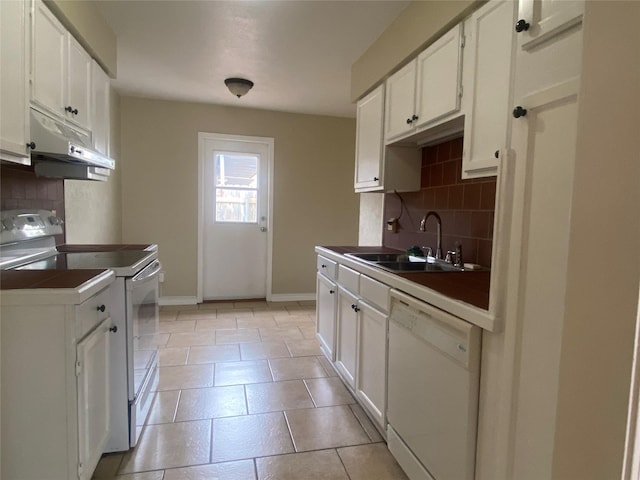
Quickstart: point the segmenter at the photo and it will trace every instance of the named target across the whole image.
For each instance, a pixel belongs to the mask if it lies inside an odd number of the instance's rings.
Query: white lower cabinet
[[[332,262],[338,271],[337,280],[331,280],[321,273],[326,267],[328,259],[319,256],[317,282],[317,334],[323,353],[333,364],[339,375],[381,431],[385,433],[386,425],[388,309],[390,287],[343,265]]]
[[[316,332],[317,337],[320,342],[321,349],[326,357],[331,361],[335,361],[335,335],[336,321],[337,291],[337,285],[324,275],[318,273],[317,277]]]
[[[386,421],[387,346],[388,316],[382,312],[363,301],[358,301],[359,310],[358,315],[358,351],[356,383],[356,392],[357,396],[372,417],[380,427],[384,428]]]
[[[1,478],[22,479],[90,480],[105,447],[110,431],[109,378],[110,340],[115,335],[125,335],[122,329],[113,331],[110,312],[114,290],[108,286],[80,304],[66,303],[44,304],[7,304],[3,291],[1,332],[2,380]]]
[[[338,287],[337,333],[336,368],[343,379],[351,388],[355,388],[355,383],[357,363],[357,331],[358,313],[359,309],[358,304],[358,297],[341,287]]]

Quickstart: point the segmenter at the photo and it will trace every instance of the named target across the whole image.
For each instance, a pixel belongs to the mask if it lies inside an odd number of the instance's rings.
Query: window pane
[[[235,187],[248,187],[257,188],[257,175],[258,157],[254,155],[230,154],[216,154],[215,163],[215,185],[218,187],[226,186]]]
[[[240,190],[228,188],[216,188],[216,222],[223,222],[257,223],[257,190]]]

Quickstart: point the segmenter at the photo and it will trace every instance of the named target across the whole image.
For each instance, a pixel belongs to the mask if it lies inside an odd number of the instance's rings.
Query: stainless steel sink
[[[409,262],[408,256],[406,254],[386,253],[346,253],[347,256],[351,256],[368,262]]]
[[[370,263],[374,266],[393,272],[449,272],[464,271],[464,269],[456,267],[441,260],[437,260],[433,257],[410,260],[409,255],[402,253],[381,253],[347,253],[345,255]]]
[[[437,262],[432,263],[424,262],[375,262],[378,267],[395,272],[438,272],[457,271],[461,271],[462,269],[445,263]]]

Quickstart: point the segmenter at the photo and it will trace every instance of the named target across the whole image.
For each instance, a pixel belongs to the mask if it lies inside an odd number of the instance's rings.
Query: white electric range
[[[110,433],[105,452],[124,451],[136,445],[152,403],[158,380],[158,355],[157,338],[159,317],[158,310],[158,275],[161,269],[156,245],[55,245],[55,236],[62,234],[62,221],[51,212],[43,210],[11,210],[0,212],[0,270],[11,271],[12,285],[3,284],[2,289],[15,286],[19,272],[59,272],[63,277],[65,272],[93,270],[110,270],[115,273],[115,297],[112,302],[110,315],[116,332],[123,332],[112,336],[110,343]],[[27,303],[30,293],[42,295],[42,289],[29,290],[29,286],[25,283],[22,297]],[[55,288],[47,291],[55,295]]]

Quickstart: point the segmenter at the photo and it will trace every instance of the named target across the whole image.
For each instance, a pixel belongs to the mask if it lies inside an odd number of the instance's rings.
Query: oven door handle
[[[152,278],[158,275],[160,271],[161,265],[160,260],[155,260],[131,279],[131,282],[135,283],[139,283],[150,280]]]

